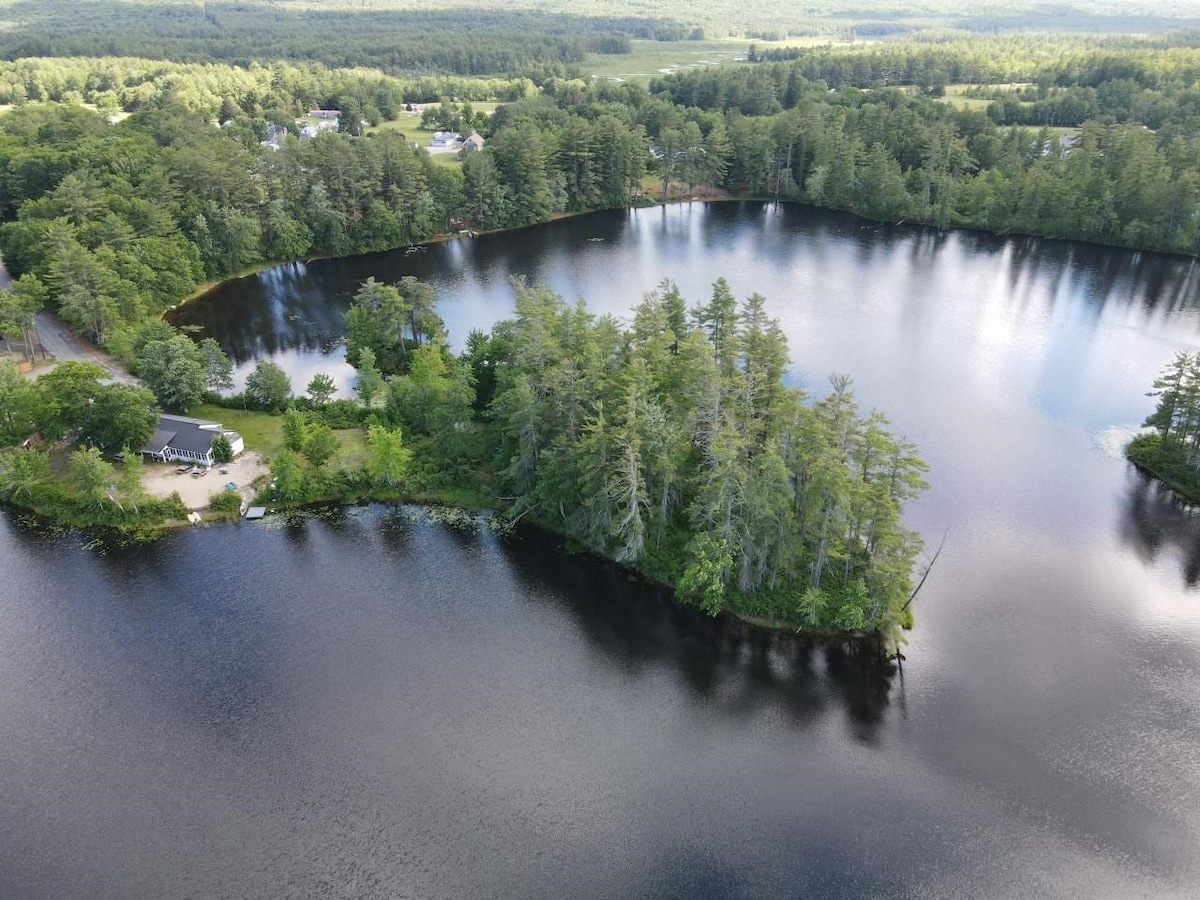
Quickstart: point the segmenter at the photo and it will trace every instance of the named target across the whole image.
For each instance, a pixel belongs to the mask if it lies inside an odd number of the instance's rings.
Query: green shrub
[[[212,495],[209,506],[210,510],[220,513],[239,513],[242,500],[241,496],[237,491],[226,488]]]

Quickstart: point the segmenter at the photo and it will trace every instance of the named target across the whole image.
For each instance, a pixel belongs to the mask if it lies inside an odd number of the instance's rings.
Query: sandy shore
[[[247,451],[225,466],[214,466],[206,475],[199,477],[188,474],[177,474],[181,464],[146,463],[142,483],[148,493],[156,497],[169,497],[173,491],[177,491],[188,509],[196,510],[207,508],[212,495],[225,487],[228,482],[236,483],[238,492],[247,500],[253,499],[254,490],[251,486],[255,479],[268,473],[268,469],[257,452]]]

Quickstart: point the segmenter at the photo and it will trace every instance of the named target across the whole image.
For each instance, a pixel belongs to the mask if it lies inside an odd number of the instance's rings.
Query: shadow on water
[[[875,744],[889,709],[897,668],[872,642],[833,641],[756,629],[729,616],[712,618],[675,602],[661,590],[636,579],[616,565],[588,555],[571,555],[559,539],[529,529],[503,544],[504,554],[525,584],[547,584],[552,590],[530,592],[533,599],[553,605],[570,616],[591,648],[625,673],[644,675],[659,667],[673,672],[687,687],[693,701],[734,718],[745,718],[760,712],[773,712],[800,728],[812,727],[832,712],[843,712],[856,742]]]
[[[1134,550],[1144,564],[1152,563],[1165,553],[1177,555],[1181,562],[1183,580],[1188,588],[1196,588],[1200,583],[1200,509],[1185,501],[1159,481],[1130,464],[1128,468],[1126,493],[1121,505],[1120,535],[1123,542]]]

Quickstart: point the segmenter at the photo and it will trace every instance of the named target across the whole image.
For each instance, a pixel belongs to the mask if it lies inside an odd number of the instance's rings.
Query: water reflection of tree
[[[738,720],[767,711],[799,728],[810,728],[831,712],[840,711],[847,717],[854,740],[874,744],[887,712],[897,668],[871,644],[851,641],[832,642],[753,629],[731,617],[709,618],[695,610],[678,605],[652,587],[636,581],[620,568],[591,557],[570,554],[559,541],[528,531],[519,538],[506,543],[504,552],[524,583],[549,585],[553,590],[530,590],[530,600],[552,604],[571,616],[590,646],[603,660],[625,675],[641,676],[664,666],[675,672],[694,702]]]
[[[1193,507],[1183,501],[1172,491],[1155,479],[1137,470],[1130,464],[1126,492],[1122,507],[1120,533],[1122,541],[1133,549],[1144,563],[1151,564],[1165,551],[1178,553],[1183,565],[1183,577],[1188,588],[1200,585],[1200,516]]]

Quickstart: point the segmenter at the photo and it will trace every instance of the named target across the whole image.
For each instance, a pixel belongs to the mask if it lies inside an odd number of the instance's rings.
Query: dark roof
[[[160,422],[160,427],[156,430],[143,449],[145,453],[161,454],[175,436],[176,431],[162,428]]]
[[[208,452],[211,447],[212,439],[218,434],[225,434],[232,440],[238,437],[237,433],[223,427],[217,422],[161,413],[157,429],[142,452],[159,454],[168,446],[178,450],[202,454]]]

